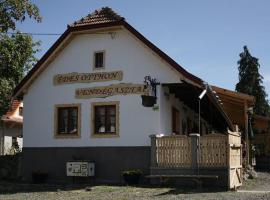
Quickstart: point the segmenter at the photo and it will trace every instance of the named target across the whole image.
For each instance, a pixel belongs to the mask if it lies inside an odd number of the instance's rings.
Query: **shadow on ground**
[[[128,185],[120,185],[118,184],[108,185],[78,184],[71,184],[67,185],[59,184],[34,184],[30,183],[5,181],[0,181],[0,194],[12,194],[21,193],[42,192],[56,192],[65,191],[80,190],[91,191],[91,188],[97,186],[102,186],[123,187],[123,189]],[[181,194],[203,193],[213,193],[221,191],[224,191],[224,189],[220,188],[211,189],[207,188],[202,188],[198,189],[193,187],[186,187],[180,186],[174,187],[166,185],[167,186],[162,186],[142,185],[138,185],[134,186],[130,186],[128,187],[141,188],[158,189],[167,188],[170,190],[165,192],[157,195],[155,196],[161,196],[171,194],[176,194],[174,195]]]
[[[227,191],[222,188],[213,189],[203,188],[199,189],[185,188],[174,188],[170,189],[170,190],[163,193],[161,193],[154,196],[162,196],[171,195],[188,194],[205,193],[214,193]]]

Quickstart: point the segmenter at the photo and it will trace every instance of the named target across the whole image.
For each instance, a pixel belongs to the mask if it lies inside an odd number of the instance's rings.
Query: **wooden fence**
[[[223,134],[211,134],[199,137],[194,138],[185,136],[165,136],[159,137],[153,136],[151,142],[152,147],[151,156],[151,163],[152,167],[169,168],[220,168],[227,170],[228,174],[228,180],[230,188],[234,188],[242,185],[242,158],[241,141],[241,137],[240,133],[236,132],[231,132],[229,130],[227,135]],[[195,167],[194,166],[194,156],[196,156],[195,161]]]
[[[156,160],[159,167],[189,167],[191,164],[191,141],[190,137],[184,136],[165,136],[156,139]]]
[[[200,137],[199,141],[200,145],[199,152],[199,166],[204,167],[226,167],[227,165],[227,150],[228,142],[227,137],[226,135],[218,134],[212,134]]]
[[[231,188],[235,188],[242,185],[243,178],[242,176],[243,172],[242,167],[242,156],[241,139],[241,135],[237,133],[231,132],[229,130],[228,139],[228,145],[229,143],[228,152],[228,157],[229,179],[229,187]]]

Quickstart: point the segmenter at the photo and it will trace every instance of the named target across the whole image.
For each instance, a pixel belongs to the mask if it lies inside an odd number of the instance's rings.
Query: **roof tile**
[[[94,13],[89,14],[85,17],[80,19],[69,25],[71,27],[76,27],[86,25],[99,24],[113,22],[119,21],[123,21],[125,20],[124,17],[123,17],[116,13],[109,7],[104,7],[102,8],[93,12]]]
[[[14,113],[21,103],[21,102],[17,100],[13,100],[12,104],[11,104],[10,108],[5,115],[7,117],[11,117]]]

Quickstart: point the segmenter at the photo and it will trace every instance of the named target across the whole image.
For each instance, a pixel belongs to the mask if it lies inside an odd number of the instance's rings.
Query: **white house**
[[[14,100],[11,105],[10,109],[9,110],[6,114],[1,117],[0,134],[0,155],[5,155],[12,154],[16,152],[21,151],[23,143],[22,135],[23,121],[23,102],[15,100]]]
[[[189,73],[131,26],[124,19],[109,8],[105,7],[92,13],[68,26],[67,29],[16,88],[14,92],[14,97],[23,97],[24,105],[24,118],[23,135],[24,139],[23,154],[23,173],[25,180],[30,180],[32,171],[46,171],[50,180],[57,181],[66,181],[66,162],[75,159],[94,161],[96,165],[96,172],[95,181],[118,182],[122,179],[121,174],[123,170],[134,168],[143,170],[145,174],[149,173],[150,159],[150,134],[183,134],[187,135],[192,132],[198,132],[198,126],[202,135],[214,131],[225,132],[227,127],[232,128],[231,122],[223,111],[221,106],[207,85],[199,78]],[[156,101],[154,106],[148,107],[142,106],[142,95],[148,95],[155,96],[153,91],[156,87]],[[206,88],[208,93],[201,101],[201,125],[198,124],[198,96]],[[159,83],[152,87],[145,83],[154,78]],[[145,81],[145,76],[151,76]]]

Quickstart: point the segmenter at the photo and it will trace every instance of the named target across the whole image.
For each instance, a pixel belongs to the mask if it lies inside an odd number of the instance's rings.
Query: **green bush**
[[[143,174],[141,170],[137,169],[132,169],[134,170],[127,170],[122,172],[122,174],[123,178],[128,185],[134,185],[138,184],[141,176]]]

